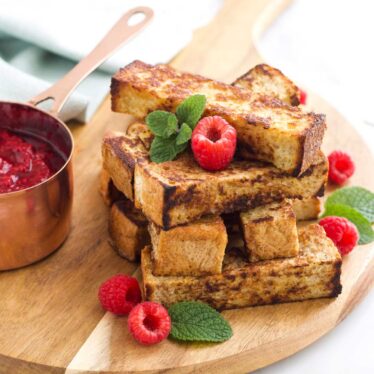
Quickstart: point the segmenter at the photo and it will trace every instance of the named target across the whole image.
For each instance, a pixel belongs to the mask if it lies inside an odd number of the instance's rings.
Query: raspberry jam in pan
[[[27,134],[19,134],[0,129],[0,193],[4,193],[16,191],[32,187],[48,179],[62,167],[66,160],[66,157],[58,152],[53,145],[43,139]]]
[[[15,269],[35,262],[45,257],[60,247],[70,232],[73,195],[73,173],[72,169],[73,137],[69,129],[58,117],[61,109],[69,95],[84,78],[118,49],[132,36],[143,28],[153,17],[152,9],[145,7],[136,7],[125,13],[93,50],[64,77],[48,89],[27,103],[21,103],[0,101],[0,226],[1,230],[0,249],[0,270]],[[50,99],[54,102],[48,112],[38,108],[38,104]],[[130,19],[137,14],[143,15],[143,19],[136,18],[137,22]]]

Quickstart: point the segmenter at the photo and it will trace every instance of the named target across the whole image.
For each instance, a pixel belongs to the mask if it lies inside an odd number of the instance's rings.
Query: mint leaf
[[[187,147],[189,143],[185,143],[178,146],[176,142],[177,134],[173,134],[168,138],[164,138],[157,136],[153,139],[150,150],[150,157],[152,161],[156,163],[160,163],[173,160],[180,153],[184,151]]]
[[[351,207],[347,205],[339,204],[334,204],[330,203],[329,205],[325,207],[325,211],[322,217],[331,216],[338,216],[347,218],[350,221],[355,224],[358,230],[360,235],[359,244],[366,244],[374,241],[374,232],[372,228],[371,223],[358,211]]]
[[[177,137],[173,136],[169,138],[164,138],[157,136],[153,139],[150,150],[150,157],[152,161],[156,163],[160,163],[172,160],[176,157],[178,151],[176,147],[176,138]]]
[[[187,147],[192,134],[192,130],[201,117],[205,107],[206,99],[204,95],[195,95],[186,99],[177,107],[176,114],[170,113],[165,111],[157,110],[147,115],[146,119],[146,123],[151,131],[155,136],[150,149],[150,157],[153,162],[160,163],[174,159],[180,153],[184,151]],[[178,119],[181,124],[180,130],[178,128]]]
[[[179,123],[185,123],[193,130],[197,123],[201,117],[204,111],[206,103],[206,97],[203,95],[193,95],[184,100],[176,109],[176,115],[178,119]]]
[[[185,341],[222,342],[232,337],[232,329],[225,319],[215,310],[206,304],[199,302],[188,301],[174,304],[168,310],[172,322],[172,326],[170,336],[175,339]]]
[[[327,198],[325,205],[326,209],[332,204],[340,204],[347,205],[355,209],[361,213],[369,222],[374,222],[374,193],[371,192],[361,187],[346,187],[336,191]]]
[[[177,136],[176,140],[176,144],[179,145],[183,144],[189,141],[192,135],[192,131],[190,127],[185,123],[183,123]]]
[[[181,144],[177,144],[176,142],[176,146],[177,154],[178,154],[184,151],[188,146],[188,142]]]
[[[170,137],[173,134],[177,132],[178,126],[178,122],[177,118],[175,114],[164,111],[156,110],[158,111],[154,111],[147,115],[146,119],[146,123],[149,128],[153,134],[159,137],[166,138]]]

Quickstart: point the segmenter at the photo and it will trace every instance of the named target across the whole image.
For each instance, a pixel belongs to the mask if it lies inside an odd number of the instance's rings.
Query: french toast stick
[[[326,297],[337,297],[341,291],[340,275],[342,262],[340,254],[334,244],[326,235],[322,227],[317,224],[313,224],[300,229],[299,234],[300,252],[297,257],[263,261],[255,263],[250,263],[236,251],[232,254],[229,250],[225,257],[222,274],[198,277],[188,276],[153,276],[153,267],[150,246],[142,250],[141,266],[143,281],[144,295],[147,300],[161,303],[167,307],[181,301],[198,300],[207,303],[214,308],[220,310],[269,304],[274,304]]]
[[[223,117],[237,130],[238,142],[250,153],[252,158],[274,164],[277,168],[295,176],[303,173],[310,167],[315,160],[321,145],[326,125],[325,116],[321,114],[309,113],[298,107],[292,107],[273,97],[266,96],[259,100],[246,89],[208,79],[198,75],[179,72],[167,65],[160,65],[152,66],[139,61],[134,61],[113,76],[111,85],[112,111],[128,113],[139,119],[144,119],[148,113],[157,109],[175,111],[176,107],[187,97],[194,94],[204,94],[207,99],[206,109],[204,115],[218,115]]]

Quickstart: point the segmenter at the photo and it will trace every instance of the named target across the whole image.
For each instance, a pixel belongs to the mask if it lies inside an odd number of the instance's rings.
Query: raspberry
[[[157,343],[167,338],[171,328],[171,319],[166,309],[160,304],[153,302],[143,302],[132,309],[129,315],[128,324],[129,331],[138,342],[145,345],[149,345]]]
[[[110,278],[100,285],[98,296],[101,304],[104,309],[117,315],[121,315],[128,314],[133,309],[135,305],[141,302],[141,293],[138,282],[135,277],[119,274]]]
[[[307,94],[304,90],[300,89],[299,88],[300,94],[300,104],[305,105],[307,100]]]
[[[222,118],[218,116],[214,116],[210,117],[206,117],[199,121],[192,134],[192,139],[191,144],[195,159],[203,169],[214,171],[221,170],[227,167],[232,160],[235,152],[237,135],[235,129],[231,126]]]
[[[344,184],[353,174],[355,170],[355,166],[351,158],[347,153],[340,151],[334,151],[328,156],[329,164],[329,180],[339,185]]]
[[[324,229],[327,235],[334,243],[342,255],[345,255],[351,252],[356,245],[359,239],[359,234],[357,229],[355,225],[344,217],[330,216],[322,219],[319,223]]]

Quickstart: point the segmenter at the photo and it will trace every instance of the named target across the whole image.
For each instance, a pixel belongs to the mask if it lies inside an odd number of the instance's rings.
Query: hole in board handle
[[[145,20],[146,16],[146,14],[142,11],[137,11],[133,13],[128,20],[128,26],[133,27],[139,24]]]

